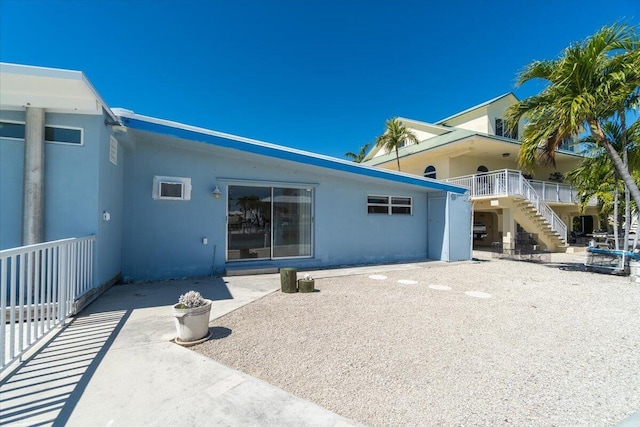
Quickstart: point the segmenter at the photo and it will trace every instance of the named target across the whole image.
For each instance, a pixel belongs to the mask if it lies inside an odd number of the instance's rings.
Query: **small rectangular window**
[[[44,133],[45,142],[66,144],[83,145],[83,129],[79,128],[75,128],[55,126],[45,126]],[[19,123],[2,121],[0,124],[0,137],[5,138],[25,140],[25,123]]]
[[[367,208],[369,214],[389,214],[389,196],[368,196],[368,201]]]
[[[55,127],[51,126],[45,126],[45,142],[58,143],[70,144],[83,145],[82,130],[83,129],[75,128]]]
[[[371,204],[381,204],[388,205],[389,201],[389,197],[387,196],[368,196],[368,203]]]
[[[369,214],[408,215],[412,214],[412,197],[388,196],[380,196],[372,195],[368,197],[368,202],[367,206]]]
[[[4,138],[19,139],[24,139],[25,135],[25,125],[20,123],[15,123],[2,121],[0,124],[0,137]]]
[[[183,197],[184,184],[180,183],[160,182],[160,198],[175,198],[182,199]]]
[[[152,196],[154,200],[190,200],[191,188],[191,178],[160,176],[154,176]]]

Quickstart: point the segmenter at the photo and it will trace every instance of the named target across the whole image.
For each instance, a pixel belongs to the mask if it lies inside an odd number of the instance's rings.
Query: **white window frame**
[[[47,127],[51,128],[55,128],[73,130],[80,130],[80,144],[76,143],[59,141],[50,141],[45,139],[45,142],[53,144],[73,146],[84,146],[84,129],[79,127],[64,126],[56,125],[47,125],[45,122],[45,130]],[[45,132],[46,135],[46,129]]]
[[[164,200],[187,201],[191,199],[191,178],[183,177],[159,176],[154,176],[153,183],[152,198],[155,200]],[[161,188],[163,184],[181,184],[182,188],[181,197],[172,197],[162,196]]]
[[[495,128],[494,131],[494,135],[515,140],[518,140],[519,135],[519,131],[518,126],[515,130],[515,138],[513,133],[508,130],[507,122],[504,118],[496,117],[494,123]],[[498,123],[500,123],[502,133],[498,135]]]
[[[14,124],[22,125],[25,126],[25,122],[21,121],[9,120],[2,119],[0,122]],[[6,137],[0,136],[0,139],[3,139],[17,141],[24,141],[24,138]]]
[[[413,198],[410,196],[389,195],[371,194],[367,194],[367,214],[372,215],[406,215],[413,216]],[[379,212],[369,212],[369,207],[386,207],[387,213]],[[410,208],[408,213],[394,212],[393,211],[394,207]],[[369,198],[375,198],[379,198],[386,199],[386,203],[373,203],[369,201]],[[409,199],[409,204],[401,203],[394,203],[394,199]]]
[[[59,141],[51,141],[45,139],[45,143],[54,144],[73,146],[84,146],[84,129],[79,127],[64,126],[58,125],[51,125],[45,123],[45,128],[56,128],[74,130],[80,130],[80,143],[75,143]],[[26,127],[26,123],[23,121],[10,120],[2,119],[0,122],[7,123],[16,124],[21,125]],[[24,138],[6,137],[0,137],[2,139],[12,140],[17,141],[24,141]]]

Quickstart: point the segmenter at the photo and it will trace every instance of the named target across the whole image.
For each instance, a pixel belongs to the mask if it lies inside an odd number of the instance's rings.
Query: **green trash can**
[[[293,268],[280,268],[281,282],[281,291],[285,293],[293,293],[297,292],[297,269]]]

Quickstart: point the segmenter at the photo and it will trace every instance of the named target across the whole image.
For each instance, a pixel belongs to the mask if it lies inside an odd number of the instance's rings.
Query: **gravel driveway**
[[[539,264],[500,260],[454,264],[423,264],[418,268],[374,274],[316,279],[315,294],[283,294],[278,291],[212,322],[212,327],[231,332],[193,348],[201,353],[361,423],[372,426],[394,425],[613,426],[640,408],[640,286],[624,278],[585,272],[559,264]]]

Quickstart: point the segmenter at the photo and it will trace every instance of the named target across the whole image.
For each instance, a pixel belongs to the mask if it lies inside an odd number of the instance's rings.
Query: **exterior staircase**
[[[500,206],[512,209],[514,219],[528,232],[537,234],[539,242],[544,245],[550,250],[567,247],[567,227],[564,223],[536,191],[533,185],[524,177],[520,171],[507,169],[493,172],[446,179],[446,182],[466,187],[470,190],[470,196],[472,200],[487,199],[499,199]]]
[[[561,235],[557,227],[554,228],[551,222],[542,214],[531,200],[525,199],[517,199],[513,202],[516,208],[513,212],[514,219],[528,232],[537,234],[538,240],[548,248],[553,249],[567,246],[566,235]]]

